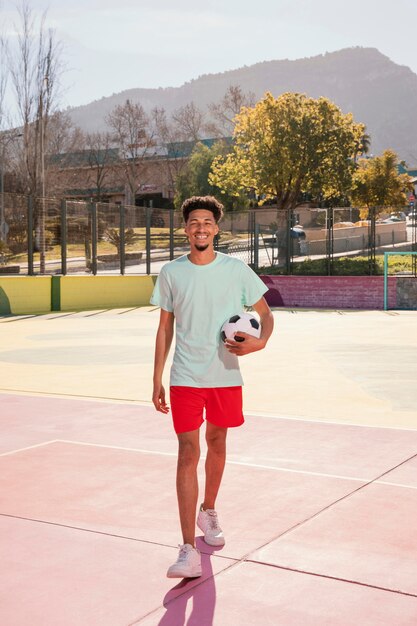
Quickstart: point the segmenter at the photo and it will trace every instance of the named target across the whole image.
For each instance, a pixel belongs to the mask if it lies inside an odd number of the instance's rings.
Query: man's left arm
[[[244,342],[238,342],[234,340],[227,339],[225,343],[227,349],[231,353],[241,356],[263,349],[266,345],[273,331],[274,323],[274,319],[271,311],[264,297],[252,305],[254,310],[257,312],[260,317],[261,329],[260,339],[243,332],[237,332],[235,336],[244,337]]]

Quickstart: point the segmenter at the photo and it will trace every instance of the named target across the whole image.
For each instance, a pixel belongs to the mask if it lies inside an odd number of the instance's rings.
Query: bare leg
[[[206,479],[205,488],[205,493],[203,505],[203,509],[214,509],[217,496],[221,482],[226,458],[226,442],[227,428],[219,427],[207,422],[206,435],[206,439],[208,448],[205,466]]]
[[[197,467],[200,455],[199,436],[199,428],[198,430],[178,434],[179,447],[177,469],[177,493],[180,521],[183,538],[183,542],[195,546],[195,528],[198,493]]]

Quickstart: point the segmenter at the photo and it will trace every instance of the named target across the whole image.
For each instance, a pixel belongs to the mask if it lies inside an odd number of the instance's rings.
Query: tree
[[[24,180],[24,191],[30,195],[44,198],[46,194],[45,151],[48,139],[48,127],[50,118],[57,105],[60,75],[62,71],[61,48],[52,30],[46,30],[45,25],[46,14],[44,13],[38,23],[27,0],[23,0],[18,8],[20,22],[16,27],[17,43],[9,57],[11,80],[15,95],[17,112],[16,126],[22,129],[23,137],[22,160],[22,176]],[[36,205],[35,217],[36,244],[40,253],[40,272],[45,273],[45,204],[43,200]]]
[[[47,142],[45,147],[46,155],[51,156],[61,154],[70,154],[83,148],[85,142],[85,138],[84,134],[80,128],[73,125],[70,114],[65,111],[54,111],[51,115],[48,121],[48,129]],[[48,158],[45,166],[49,165]]]
[[[45,194],[50,197],[62,195],[67,189],[77,185],[79,175],[74,170],[74,153],[81,151],[85,145],[85,136],[79,128],[73,126],[69,113],[62,111],[53,111],[48,120],[48,132],[45,138],[44,161],[44,180]],[[14,161],[15,185],[17,190],[23,193],[28,193],[26,163],[22,144],[19,150],[16,144],[17,155]]]
[[[218,158],[223,158],[231,148],[221,139],[210,147],[200,142],[195,147],[183,172],[178,175],[176,182],[175,204],[178,209],[184,200],[193,195],[209,195],[222,196],[221,200],[226,209],[232,210],[236,208],[245,208],[248,204],[248,200],[243,194],[239,195],[231,195],[224,192],[215,185],[210,182],[209,177],[213,161]]]
[[[196,105],[192,101],[190,103],[177,109],[172,115],[172,120],[176,126],[177,135],[181,138],[182,141],[197,141],[202,138],[204,127],[204,115]]]
[[[122,105],[117,105],[105,119],[113,131],[113,139],[120,149],[120,159],[129,196],[127,203],[134,204],[137,193],[142,185],[146,183],[146,159],[151,153],[152,148],[156,146],[155,137],[156,131],[142,105],[128,100]]]
[[[310,193],[314,197],[329,199],[342,195],[349,189],[354,168],[354,158],[364,134],[364,125],[354,122],[351,114],[343,114],[338,107],[326,98],[313,99],[301,94],[285,93],[276,99],[269,92],[252,108],[244,108],[235,118],[233,151],[225,157],[220,156],[215,159],[209,179],[212,184],[231,194],[240,194],[243,189],[252,190],[264,198],[275,197],[279,209],[293,209],[298,203],[302,192]]]
[[[365,132],[364,133],[361,138],[359,143],[357,144],[357,148],[354,157],[355,164],[356,163],[360,157],[364,157],[365,155],[369,154],[371,143],[371,138],[369,134]]]
[[[367,217],[369,207],[376,207],[377,214],[381,212],[387,207],[399,207],[407,205],[406,192],[413,189],[410,176],[407,174],[398,174],[398,158],[396,153],[391,150],[385,150],[382,156],[378,156],[367,159],[359,159],[358,166],[353,176],[351,196],[352,201],[360,207],[362,217]]]
[[[91,133],[86,135],[86,159],[89,170],[88,174],[88,178],[92,185],[96,190],[95,200],[99,202],[103,200],[104,193],[103,188],[108,182],[111,175],[114,165],[118,163],[118,151],[112,145],[111,138],[109,133],[98,133]]]
[[[370,149],[371,143],[371,138],[369,134],[368,133],[364,133],[361,138],[359,149],[359,154],[362,156],[368,154]]]
[[[6,41],[1,33],[0,36],[0,131],[4,130],[6,120],[5,99],[8,76],[8,67],[7,63],[8,51]]]
[[[16,26],[17,46],[9,56],[10,73],[17,107],[17,117],[14,123],[23,131],[23,152],[26,180],[26,192],[35,195],[45,195],[45,176],[43,159],[48,141],[49,122],[58,105],[59,81],[62,72],[61,47],[52,30],[46,30],[45,25],[46,13],[42,15],[38,23],[27,1],[23,0],[18,9],[20,23]]]
[[[244,93],[239,85],[230,85],[226,91],[222,99],[217,103],[211,103],[208,108],[213,120],[206,125],[206,130],[210,137],[231,137],[233,130],[235,116],[240,112],[243,107],[253,107],[256,101],[254,92]]]
[[[164,108],[155,108],[152,112],[152,116],[154,120],[159,144],[165,148],[160,162],[165,172],[165,177],[168,183],[168,194],[171,199],[174,195],[175,189],[177,179],[187,166],[187,160],[184,155],[184,148],[183,133],[176,123],[171,119],[169,119]]]

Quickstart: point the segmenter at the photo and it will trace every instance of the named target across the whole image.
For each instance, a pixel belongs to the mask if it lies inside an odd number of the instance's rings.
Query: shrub
[[[359,276],[372,274],[373,275],[379,275],[383,274],[383,258],[376,260],[372,267],[372,273],[369,259],[366,257],[342,257],[333,259],[332,275],[339,276]],[[309,275],[322,276],[328,274],[328,268],[327,259],[323,258],[314,260],[307,259],[302,262],[293,264],[291,274],[294,275]],[[283,268],[273,267],[264,267],[259,269],[259,273],[273,275],[282,275],[286,273]]]
[[[120,230],[113,228],[107,228],[104,234],[104,239],[116,247],[118,253],[120,253]],[[132,228],[129,228],[124,231],[125,247],[130,246],[134,244],[139,238],[139,237]]]

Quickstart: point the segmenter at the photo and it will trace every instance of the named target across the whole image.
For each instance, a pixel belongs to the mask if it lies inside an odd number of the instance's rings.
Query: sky
[[[267,60],[304,58],[353,46],[374,47],[398,64],[408,66],[417,74],[417,59],[414,26],[417,22],[417,0],[221,0],[50,0],[27,0],[36,16],[47,10],[46,25],[52,28],[63,45],[62,55],[66,69],[62,79],[62,108],[84,104],[127,89],[142,87],[150,88],[178,86],[203,74],[221,72]],[[11,41],[16,38],[14,25],[18,20],[14,2],[0,0],[0,31]]]

